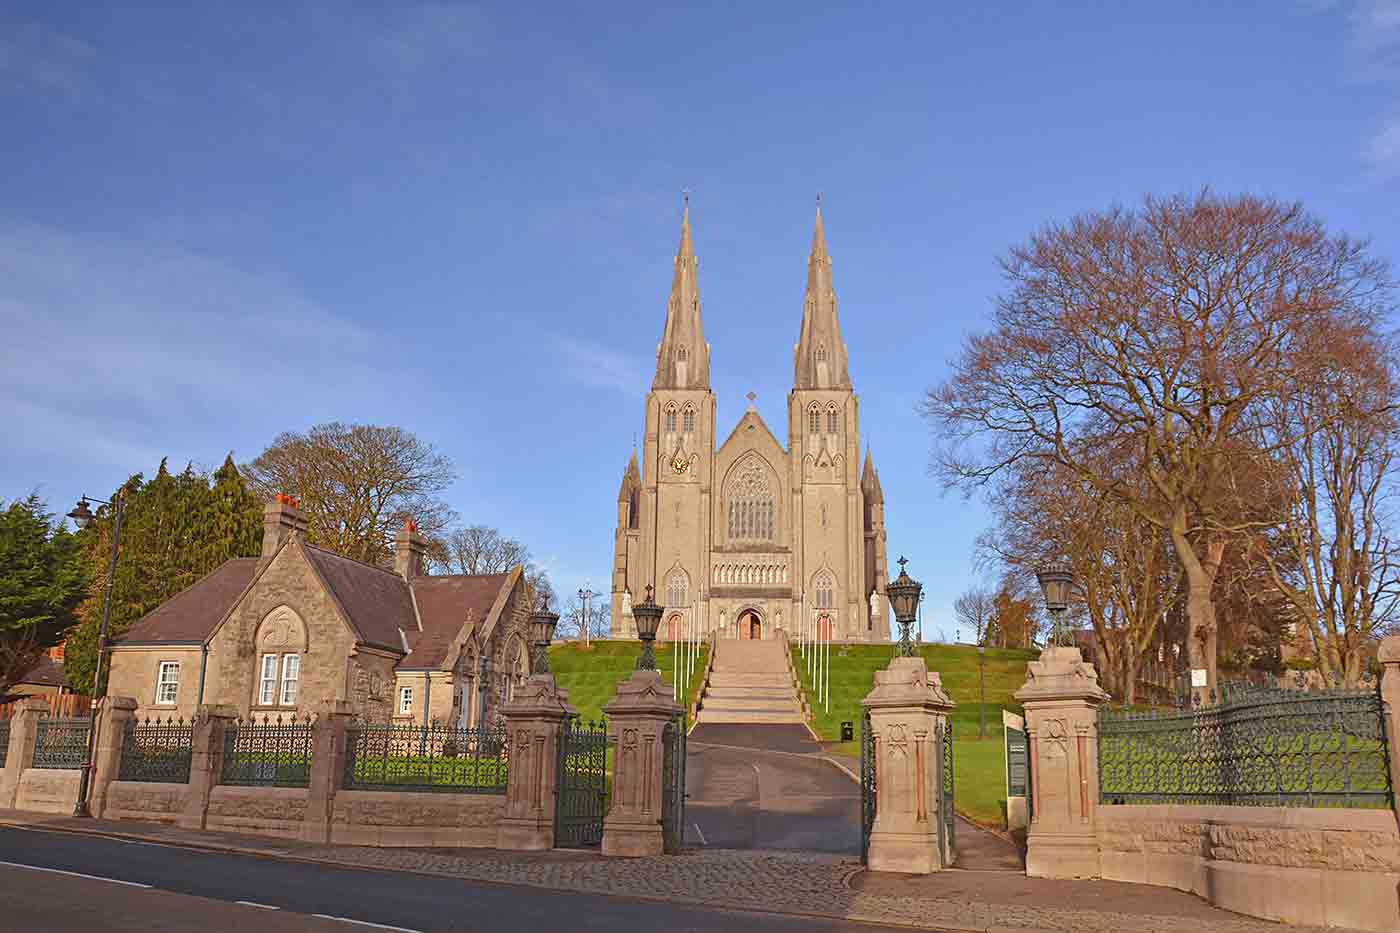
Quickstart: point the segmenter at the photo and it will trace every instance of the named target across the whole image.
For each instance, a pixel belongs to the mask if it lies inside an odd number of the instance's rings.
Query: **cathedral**
[[[710,382],[710,348],[704,337],[695,255],[686,207],[653,384],[646,398],[645,435],[640,464],[634,448],[619,491],[611,602],[614,637],[636,637],[631,605],[653,584],[656,601],[666,607],[659,638],[698,636],[746,639],[798,638],[801,633],[839,641],[886,641],[890,639],[885,583],[888,576],[883,492],[868,448],[862,464],[857,401],[849,372],[847,348],[842,339],[820,206],[816,216],[788,407],[786,446],[779,442],[752,404],[721,443],[715,422],[716,400]]]

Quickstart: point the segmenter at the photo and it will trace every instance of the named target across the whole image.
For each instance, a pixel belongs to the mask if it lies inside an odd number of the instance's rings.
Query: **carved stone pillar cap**
[[[567,702],[567,692],[557,686],[552,674],[536,674],[529,677],[516,688],[513,698],[501,710],[507,718],[561,718],[577,715],[577,709]]]
[[[1026,682],[1015,695],[1016,699],[1024,701],[1067,699],[1079,699],[1097,703],[1105,702],[1110,696],[1098,685],[1098,675],[1092,665],[1084,661],[1079,648],[1066,646],[1051,646],[1043,650],[1039,659],[1028,664]]]
[[[885,670],[874,672],[875,687],[861,702],[866,709],[917,707],[931,711],[949,711],[956,705],[942,688],[940,675],[936,672],[929,672],[924,658],[916,657],[896,657]]]
[[[1387,665],[1400,664],[1400,635],[1390,635],[1382,639],[1377,652],[1377,657],[1380,662]]]
[[[637,671],[618,685],[615,698],[602,708],[609,718],[620,715],[649,714],[670,718],[679,714],[682,707],[672,699],[672,687],[664,682],[660,672],[652,670]]]
[[[103,698],[100,702],[106,708],[116,710],[128,710],[133,711],[137,709],[139,704],[135,698],[123,696],[111,696]]]

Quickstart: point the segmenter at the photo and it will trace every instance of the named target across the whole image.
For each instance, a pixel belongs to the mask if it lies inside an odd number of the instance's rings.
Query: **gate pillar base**
[[[876,807],[866,863],[871,870],[919,874],[927,874],[952,866],[953,853],[945,818],[952,813],[943,798],[945,760],[940,747],[947,725],[947,714],[955,705],[942,689],[939,673],[929,671],[921,657],[898,657],[885,670],[875,672],[875,688],[861,701],[870,718],[874,739],[875,797]]]
[[[504,850],[535,851],[553,848],[557,777],[557,751],[560,729],[565,720],[577,715],[576,709],[567,702],[567,692],[558,688],[551,674],[538,674],[530,677],[517,689],[513,700],[504,707],[508,747],[508,772],[505,813],[498,827],[497,847]]]
[[[1052,646],[1043,650],[1039,660],[1029,663],[1026,683],[1014,696],[1024,704],[1031,768],[1031,818],[1027,839],[1027,874],[1034,877],[1059,878],[1096,878],[1102,874],[1094,826],[1099,794],[1097,730],[1097,708],[1108,699],[1092,666],[1084,661],[1078,647]]]
[[[605,856],[634,857],[660,855],[664,851],[663,764],[666,726],[681,713],[682,707],[672,700],[672,689],[657,671],[637,671],[619,685],[616,697],[604,708],[616,746],[612,802],[604,823],[602,851]]]

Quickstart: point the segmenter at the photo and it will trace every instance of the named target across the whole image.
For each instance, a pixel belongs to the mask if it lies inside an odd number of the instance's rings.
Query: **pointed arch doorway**
[[[745,640],[762,640],[762,622],[757,612],[753,610],[744,610],[736,621],[738,629],[738,638]]]

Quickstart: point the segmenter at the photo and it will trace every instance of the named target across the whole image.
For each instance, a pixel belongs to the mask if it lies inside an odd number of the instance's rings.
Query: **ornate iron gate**
[[[944,718],[937,730],[937,737],[939,745],[941,779],[939,835],[944,867],[952,866],[956,850],[955,841],[954,769],[953,726],[951,720]]]
[[[572,718],[561,727],[558,745],[555,825],[555,847],[575,848],[601,845],[608,798],[606,767],[608,741],[605,721],[584,724]]]
[[[862,865],[868,863],[870,838],[876,814],[877,788],[875,761],[875,740],[870,716],[868,712],[863,712],[861,723],[861,859]]]
[[[666,725],[663,732],[662,821],[664,850],[666,854],[678,854],[683,847],[686,807],[686,795],[687,715],[683,710],[677,717]]]

